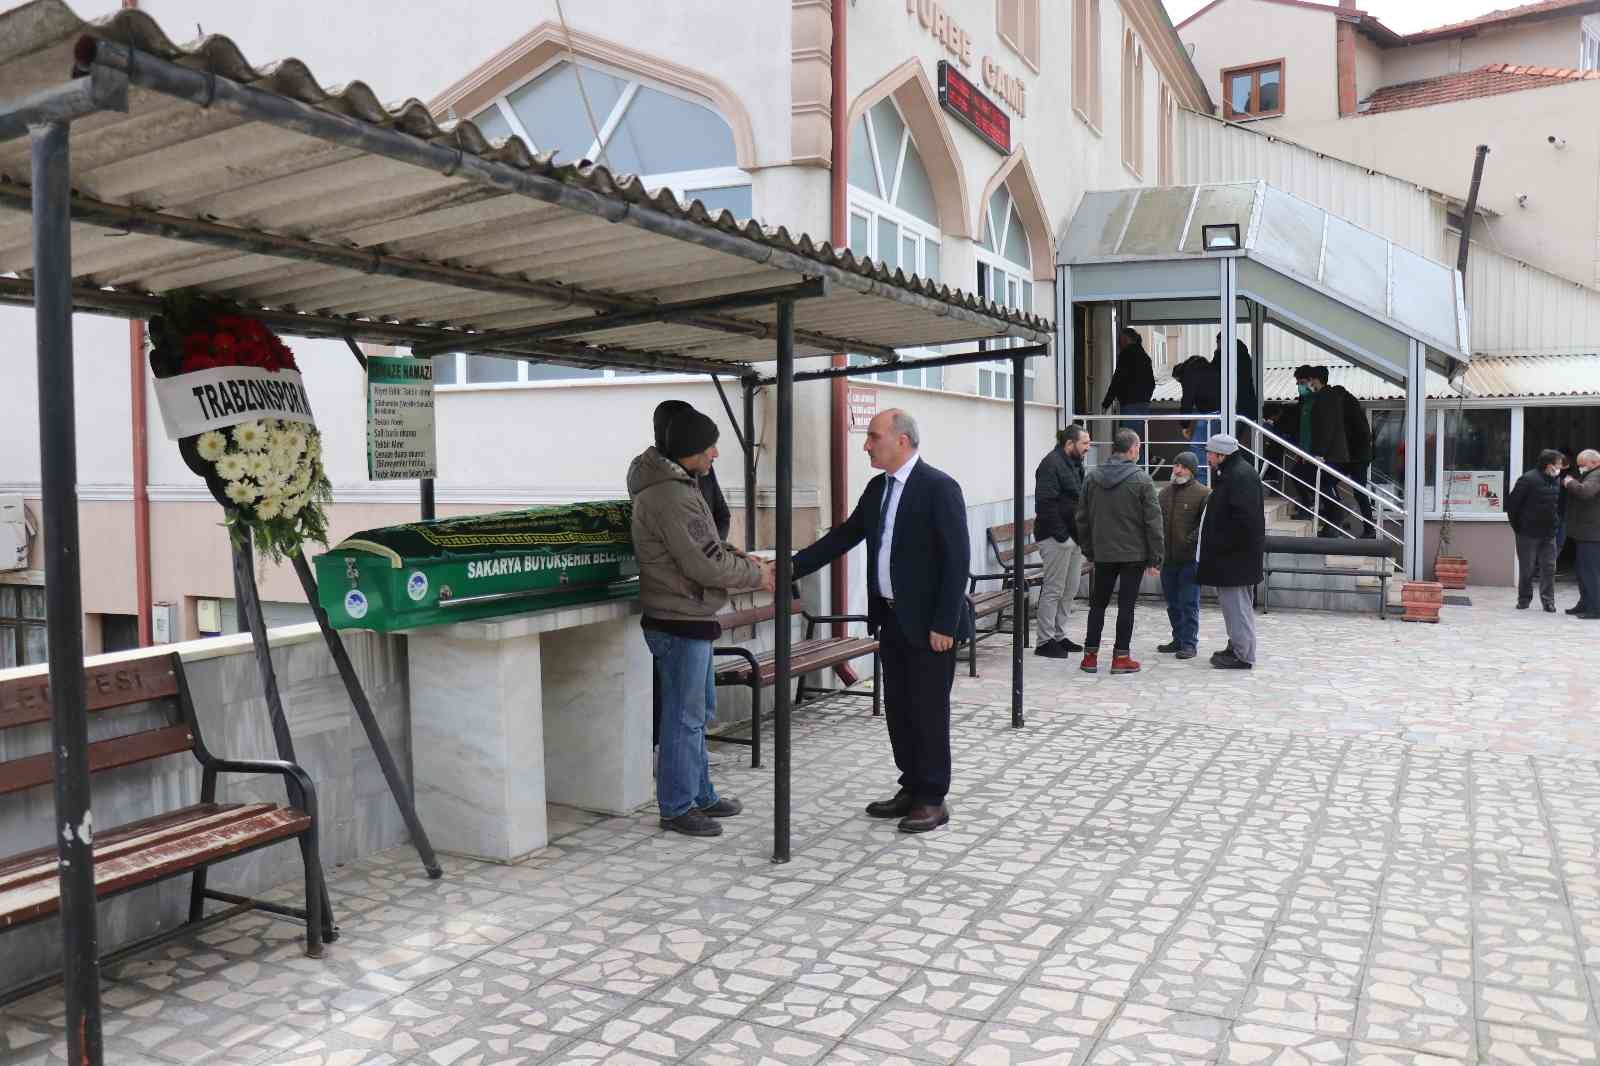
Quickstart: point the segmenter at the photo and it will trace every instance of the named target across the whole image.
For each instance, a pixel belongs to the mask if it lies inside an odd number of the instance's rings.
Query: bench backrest
[[[990,549],[1002,569],[1010,569],[1016,555],[1016,526],[1014,522],[988,527],[987,538]],[[1031,557],[1038,554],[1038,546],[1034,536],[1034,519],[1030,518],[1024,521],[1022,525],[1023,532],[1022,541],[1025,563],[1031,561]]]
[[[142,704],[159,708],[167,713],[167,724],[154,729],[144,729],[90,743],[88,753],[91,774],[195,749],[198,740],[180,660],[176,654],[84,669],[87,711],[96,716]],[[51,721],[52,713],[47,675],[0,682],[0,732]],[[0,796],[50,784],[54,774],[54,753],[46,753],[0,761]]]
[[[720,613],[714,619],[726,630],[750,626],[773,621],[776,613],[776,602],[737,611]],[[804,607],[797,595],[791,602],[791,616],[797,616],[805,614]]]

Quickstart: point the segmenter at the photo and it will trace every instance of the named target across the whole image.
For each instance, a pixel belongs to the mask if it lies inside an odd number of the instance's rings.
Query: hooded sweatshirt
[[[1153,481],[1137,464],[1123,457],[1114,455],[1106,462],[1091,469],[1085,479],[1076,519],[1078,541],[1088,559],[1095,563],[1142,563],[1148,566],[1161,566],[1164,548],[1162,515]]]
[[[632,505],[632,539],[640,573],[640,599],[644,614],[643,626],[697,639],[715,640],[722,632],[714,616],[726,604],[728,591],[758,588],[761,584],[761,569],[755,561],[737,554],[720,539],[710,510],[692,474],[651,447],[632,461],[626,480]]]

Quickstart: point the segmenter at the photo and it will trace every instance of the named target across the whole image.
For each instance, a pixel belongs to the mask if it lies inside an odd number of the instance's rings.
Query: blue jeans
[[[713,806],[719,799],[710,780],[705,735],[707,725],[715,717],[716,705],[711,641],[686,638],[648,629],[643,634],[654,658],[661,691],[661,721],[656,778],[658,805],[661,818],[675,818],[693,809]]]
[[[1173,639],[1182,648],[1192,649],[1197,648],[1200,598],[1200,587],[1197,581],[1197,563],[1192,561],[1181,565],[1163,565],[1161,577]]]
[[[1205,447],[1210,435],[1220,432],[1220,420],[1196,419],[1192,426],[1189,438],[1200,464],[1195,477],[1202,485],[1209,485],[1210,469],[1206,459]]]

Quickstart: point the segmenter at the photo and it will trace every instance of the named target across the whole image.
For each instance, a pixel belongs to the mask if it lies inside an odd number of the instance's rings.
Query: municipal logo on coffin
[[[347,615],[353,619],[361,619],[368,613],[369,603],[365,594],[358,589],[352,589],[345,595],[344,606]]]
[[[406,588],[409,598],[415,602],[421,602],[427,595],[429,584],[428,579],[425,574],[420,571],[414,571],[409,575]]]

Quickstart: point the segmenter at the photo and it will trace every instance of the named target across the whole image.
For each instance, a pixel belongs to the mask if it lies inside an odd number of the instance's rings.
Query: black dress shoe
[[[1046,645],[1036,649],[1035,654],[1045,658],[1058,659],[1066,659],[1072,655],[1072,651],[1061,641],[1051,641]]]
[[[1156,649],[1159,653],[1166,654],[1174,654],[1181,650],[1182,646],[1178,641],[1175,640],[1161,645]]]
[[[942,805],[920,805],[911,809],[898,825],[899,831],[905,833],[918,833],[927,832],[947,824],[949,820],[948,807]]]
[[[1057,646],[1058,641],[1052,640],[1044,641],[1036,645],[1033,652],[1034,656],[1052,657],[1052,652]]]
[[[1527,610],[1530,608],[1530,604],[1526,602],[1520,602],[1515,605],[1517,610]]]
[[[890,799],[871,802],[867,805],[866,812],[870,817],[886,819],[891,818],[904,818],[911,812],[913,805],[911,794],[903,789]]]
[[[1565,613],[1569,615],[1581,615],[1587,612],[1586,605],[1580,604],[1566,610]]]
[[[738,799],[731,797],[720,797],[716,803],[699,809],[700,813],[712,818],[725,818],[739,815],[743,811],[742,804]]]
[[[692,809],[683,814],[672,818],[661,818],[660,823],[662,828],[686,835],[698,837],[712,837],[721,835],[723,831],[722,826],[704,813]]]
[[[1220,669],[1243,670],[1252,670],[1252,664],[1243,661],[1230,652],[1225,654],[1219,654],[1212,657],[1211,662],[1214,668]]]
[[[1557,607],[1553,604],[1545,604],[1543,609],[1547,613],[1556,613]]]

